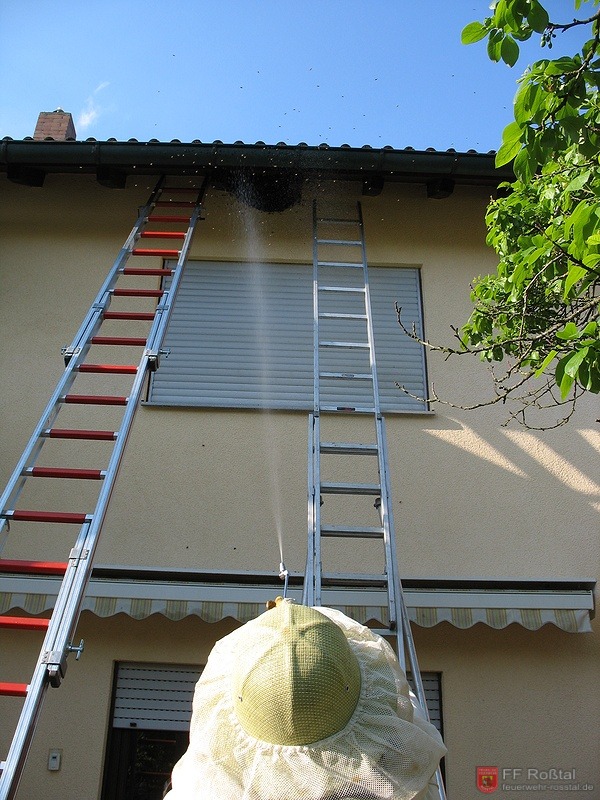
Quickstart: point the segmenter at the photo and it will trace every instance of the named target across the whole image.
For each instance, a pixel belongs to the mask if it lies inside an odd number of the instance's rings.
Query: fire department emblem
[[[493,793],[498,787],[498,767],[484,766],[477,766],[477,789],[483,793]]]

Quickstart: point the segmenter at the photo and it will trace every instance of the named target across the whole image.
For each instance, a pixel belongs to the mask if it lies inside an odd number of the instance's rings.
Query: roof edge
[[[363,179],[376,175],[392,181],[423,182],[434,178],[449,177],[459,184],[494,185],[514,178],[511,166],[495,168],[495,153],[466,152],[383,148],[364,148],[277,144],[211,143],[149,142],[22,140],[3,139],[0,143],[0,172],[10,172],[17,169],[38,170],[43,173],[94,173],[101,169],[116,170],[124,175],[143,174],[195,174],[245,169],[269,172],[283,170],[307,174],[333,174],[350,179]]]

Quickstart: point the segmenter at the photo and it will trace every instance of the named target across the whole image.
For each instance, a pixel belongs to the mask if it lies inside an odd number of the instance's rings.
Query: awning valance
[[[590,632],[594,606],[592,581],[523,581],[424,579],[410,579],[404,581],[404,593],[410,619],[417,626],[428,628],[445,621],[458,628],[467,629],[478,623],[497,629],[516,623],[530,630],[537,630],[547,623],[569,632]],[[179,579],[158,579],[159,571],[153,571],[150,577],[113,574],[106,578],[102,569],[91,580],[82,608],[102,618],[123,613],[135,619],[143,619],[157,613],[175,621],[194,614],[210,624],[229,617],[244,623],[262,613],[266,601],[281,593],[281,586],[251,580],[252,576],[246,574],[243,581],[227,580],[223,574],[217,583],[213,572],[211,581]],[[18,609],[34,615],[47,613],[53,607],[60,587],[60,578],[16,575],[5,575],[0,582],[0,613]],[[323,589],[323,603],[337,608],[362,623],[374,622],[384,626],[387,621],[387,604],[383,588],[335,587]],[[292,585],[288,595],[300,601],[301,589]]]

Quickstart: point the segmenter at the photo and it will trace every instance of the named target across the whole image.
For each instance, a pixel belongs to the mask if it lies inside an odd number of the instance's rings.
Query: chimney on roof
[[[40,141],[49,138],[54,140],[63,141],[71,139],[76,139],[76,131],[71,114],[59,108],[52,112],[40,112],[34,134],[32,139]]]

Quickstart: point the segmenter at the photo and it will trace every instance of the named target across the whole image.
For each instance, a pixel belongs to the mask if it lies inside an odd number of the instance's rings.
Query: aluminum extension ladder
[[[314,407],[309,419],[308,474],[308,551],[303,600],[306,605],[321,605],[322,587],[342,586],[367,589],[386,587],[388,612],[386,627],[376,631],[392,643],[403,669],[411,673],[418,701],[428,718],[427,704],[398,570],[386,445],[385,423],[380,406],[368,272],[361,205],[357,202],[355,216],[322,213],[313,202],[313,271]],[[384,566],[382,574],[324,572],[324,561],[339,565],[347,551],[356,559],[360,540],[365,540],[366,550],[371,550],[373,541],[378,545],[375,559]],[[445,791],[439,769],[427,795],[427,800],[445,800]],[[368,441],[352,441],[357,428],[369,436]],[[329,553],[324,553],[326,539],[331,539]],[[366,552],[357,555],[369,561],[371,556]],[[369,514],[375,514],[377,524],[373,525]]]
[[[60,526],[79,526],[79,534],[65,564],[42,559],[33,561],[0,559],[0,573],[63,576],[57,600],[50,619],[8,616],[0,617],[0,627],[16,630],[42,630],[46,633],[30,683],[0,682],[0,695],[25,697],[14,737],[0,776],[0,800],[14,799],[48,686],[60,686],[70,651],[80,656],[84,643],[72,644],[108,504],[134,418],[149,373],[159,368],[161,344],[187,259],[196,225],[200,219],[205,183],[199,188],[168,186],[163,175],[145,205],[70,347],[64,349],[66,368],[0,500],[0,554],[8,539],[9,524],[37,523],[43,526],[42,535]],[[66,481],[98,481],[99,488],[93,510],[81,513],[24,509],[17,504],[27,483],[43,478],[60,479],[52,485],[60,489]],[[104,469],[86,469],[38,465],[47,442],[56,439],[66,441],[109,442],[107,464]],[[123,360],[125,352],[143,350],[138,364],[95,364],[86,360],[100,346],[118,354],[114,360]],[[116,430],[97,430],[98,406],[115,406]],[[128,395],[103,394],[96,384],[126,380]],[[80,395],[71,391],[76,381],[88,373],[97,377],[84,379],[92,382],[94,392]],[[177,260],[174,269],[163,269],[163,259]],[[140,240],[156,240],[153,248],[138,247]],[[130,332],[143,330],[144,336],[125,336],[123,326]],[[130,257],[140,257],[142,266],[129,266]],[[168,290],[161,287],[163,277],[172,276]],[[72,409],[79,409],[80,416],[73,427]],[[102,335],[112,326],[120,335]],[[48,534],[43,541],[49,546],[52,537]],[[139,311],[140,304],[152,310]],[[124,302],[125,309],[113,310]],[[153,288],[143,288],[150,281]]]

